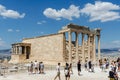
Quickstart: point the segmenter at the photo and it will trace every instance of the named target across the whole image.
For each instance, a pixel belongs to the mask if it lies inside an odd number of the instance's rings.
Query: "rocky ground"
[[[54,80],[54,78],[56,75],[56,70],[54,69],[52,70],[47,70],[46,69],[45,74],[29,74],[26,70],[22,71],[14,72],[7,73],[3,76],[0,76],[0,80]],[[109,80],[108,75],[108,69],[106,72],[102,71],[100,71],[102,70],[98,68],[100,67],[95,67],[95,72],[90,72],[86,71],[83,69],[82,68],[81,74],[82,75],[78,76],[76,68],[73,68],[73,74],[71,74],[70,79],[71,80]],[[61,70],[61,80],[65,80],[64,71],[65,70]],[[60,79],[55,79],[58,80]],[[120,72],[119,73],[120,75]]]

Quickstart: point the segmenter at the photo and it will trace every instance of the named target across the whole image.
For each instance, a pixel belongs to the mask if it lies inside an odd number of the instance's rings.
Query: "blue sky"
[[[120,4],[120,0],[0,0],[0,49],[6,49],[10,48],[12,43],[21,42],[23,38],[29,38],[31,37],[44,35],[56,33],[64,26],[70,23],[87,26],[91,28],[91,29],[96,28],[100,28],[102,29],[101,34],[101,48],[111,48],[120,47]]]

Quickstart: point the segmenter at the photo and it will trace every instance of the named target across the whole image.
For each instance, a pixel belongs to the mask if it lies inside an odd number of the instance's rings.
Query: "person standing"
[[[64,69],[65,75],[65,80],[70,80],[70,66],[67,62],[66,65]]]
[[[55,80],[56,80],[57,76],[59,79],[60,80],[61,80],[60,75],[60,63],[58,63],[57,67],[56,65],[57,74],[54,79]]]
[[[70,63],[70,66],[69,66],[71,74],[73,74],[72,65],[72,63]]]
[[[42,61],[40,65],[41,69],[41,73],[44,73],[44,65]]]
[[[32,75],[33,71],[33,62],[31,60],[30,67],[30,72]]]
[[[39,75],[41,72],[41,62],[39,62]]]
[[[80,77],[81,67],[80,59],[77,64],[78,74]]]
[[[35,60],[34,65],[35,74],[37,74],[39,65],[37,61],[38,60]]]
[[[89,73],[91,70],[92,64],[90,60],[88,63],[89,69]]]
[[[84,65],[86,72],[88,69],[87,70],[88,65],[87,67],[87,61],[85,61],[85,65]]]

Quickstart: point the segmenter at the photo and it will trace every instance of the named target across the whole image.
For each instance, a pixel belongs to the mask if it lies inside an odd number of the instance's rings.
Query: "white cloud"
[[[120,46],[120,40],[115,40],[117,41],[112,41],[113,44],[119,44]]]
[[[15,32],[13,31],[18,32],[20,32],[20,30],[16,29],[18,30],[8,29],[8,32]]]
[[[8,32],[13,32],[13,29],[8,29]]]
[[[116,40],[111,42],[105,43],[101,43],[101,48],[120,48],[120,40]]]
[[[37,22],[37,24],[43,24],[41,22]]]
[[[16,30],[16,32],[20,32],[20,30]]]
[[[43,24],[47,22],[43,20],[44,21],[38,21],[37,24]]]
[[[7,10],[6,7],[5,7],[2,5],[0,5],[0,16],[1,16],[5,18],[14,18],[15,19],[20,18],[24,18],[25,14],[25,13],[20,14],[19,12],[12,10]]]
[[[84,8],[82,10],[81,8],[81,13],[85,14],[89,16],[90,16],[90,20],[88,21],[95,21],[100,20],[102,22],[110,21],[118,19],[120,19],[120,15],[119,10],[120,10],[120,6],[109,2],[106,2],[96,1],[95,4],[91,4],[91,3],[86,4]]]
[[[58,20],[61,20],[61,18],[65,18],[66,19],[71,20],[74,18],[72,17],[79,18],[80,17],[80,13],[79,6],[71,5],[70,6],[68,9],[63,8],[59,10],[54,9],[50,8],[45,9],[43,13],[46,17]]]

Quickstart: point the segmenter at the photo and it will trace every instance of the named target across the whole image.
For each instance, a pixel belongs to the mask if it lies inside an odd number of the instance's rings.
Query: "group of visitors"
[[[109,75],[110,80],[118,80],[119,76],[118,78],[118,73],[120,70],[120,58],[119,58],[116,60],[111,62],[110,68]]]
[[[112,62],[110,63],[111,62],[107,59],[105,59],[101,60],[103,59],[99,60],[99,65],[102,70],[103,71],[108,72],[105,70],[109,69],[109,76],[107,76],[111,79],[109,80],[118,80],[118,72],[120,72],[120,58],[118,56],[118,59],[110,61]]]
[[[29,74],[33,74],[34,73],[35,74],[40,73],[38,74],[43,73],[44,73],[44,66],[43,62],[37,62],[37,60],[34,61],[36,62],[32,62],[32,60],[28,66],[28,70]]]
[[[108,59],[99,60],[99,64],[100,68],[102,71],[106,71],[107,72],[106,70],[110,69],[109,70],[109,76],[110,80],[118,80],[118,76],[117,72],[120,72],[120,58],[119,58],[116,60],[111,62],[111,65],[110,62]],[[28,70],[29,74],[37,74],[40,73],[38,74],[44,73],[44,66],[43,62],[37,62],[37,60],[36,60],[33,62],[31,61],[28,67]],[[70,80],[70,77],[72,73],[73,75],[72,64],[73,63],[67,64],[69,63],[66,63],[64,69],[65,80]],[[85,62],[84,66],[86,71],[90,72],[94,72],[94,65],[92,61],[85,61]],[[57,79],[55,78],[59,78],[59,80],[61,80],[60,73],[61,75],[60,69],[61,71],[60,67],[61,69],[61,63],[57,63],[59,64],[56,66],[57,73],[54,79],[55,80]],[[81,67],[81,61],[79,60],[76,65],[77,67],[78,74],[80,77]]]
[[[102,71],[106,72],[106,69],[108,69],[110,64],[108,59],[100,59],[99,61],[99,65]]]
[[[68,64],[69,63],[66,63],[64,68],[65,80],[70,80],[70,75],[73,74],[72,65],[72,63]],[[55,80],[56,80],[57,76],[59,79],[60,80],[61,80],[60,73],[60,63],[58,63],[57,67],[56,65],[57,74],[54,79]],[[81,70],[81,66],[80,59],[77,64],[78,75],[80,75]]]
[[[85,61],[85,65],[84,66],[86,71],[90,72],[94,72],[94,63],[93,65],[92,61],[87,61],[89,62]]]

